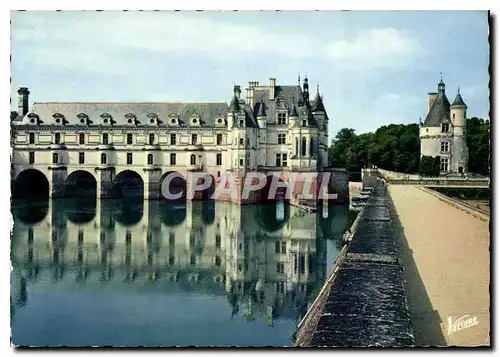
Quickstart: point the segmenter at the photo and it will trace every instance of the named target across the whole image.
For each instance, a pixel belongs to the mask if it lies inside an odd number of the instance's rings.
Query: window
[[[303,127],[307,126],[307,120],[305,119],[303,120],[302,121],[302,125]]]
[[[133,161],[132,153],[127,153],[127,165],[132,165]]]
[[[278,134],[278,144],[286,144],[286,134]]]
[[[84,232],[83,230],[79,230],[78,233],[78,243],[81,245],[83,243],[84,237]]]
[[[127,136],[127,145],[132,145],[133,143],[133,135],[130,133],[128,133]]]
[[[299,140],[297,136],[295,139],[295,155],[298,156],[299,152]]]
[[[60,144],[60,133],[55,133],[55,144]]]
[[[453,113],[452,118],[455,119],[455,113]]]
[[[176,145],[176,134],[171,134],[170,137],[170,144],[172,145]]]
[[[306,156],[306,139],[304,136],[302,139],[301,150],[301,154],[302,156]]]
[[[240,127],[244,127],[244,120],[242,119],[240,119],[239,124]]]
[[[449,123],[443,123],[442,126],[442,132],[446,132],[445,133],[449,132]]]
[[[109,141],[109,137],[108,133],[104,133],[102,136],[102,144],[107,145]]]
[[[175,245],[175,234],[174,232],[170,232],[169,235],[169,245],[171,246]]]
[[[244,145],[244,139],[243,138],[239,138],[239,145]]]
[[[281,253],[286,254],[286,242],[282,242],[282,249]]]
[[[315,142],[314,138],[311,137],[310,140],[310,152],[311,156],[313,156],[315,152]]]
[[[220,234],[216,234],[215,239],[215,247],[217,248],[221,248],[221,236]]]
[[[155,141],[155,134],[149,134],[149,145],[154,145]]]
[[[441,158],[440,170],[443,171],[448,171],[448,159],[446,158]]]
[[[223,137],[222,134],[217,134],[216,141],[217,145],[222,145],[222,141]]]
[[[35,162],[35,153],[33,152],[29,152],[29,162],[30,164],[34,164]]]
[[[127,230],[126,233],[126,243],[130,243],[132,238],[132,232],[129,230]]]
[[[33,133],[29,133],[29,144],[35,144],[35,134]]]
[[[244,160],[245,159],[241,158],[239,160],[239,166],[243,166],[244,164]]]
[[[148,154],[147,159],[147,161],[148,165],[153,165],[153,156],[152,154]]]
[[[53,157],[52,155],[53,161],[52,159],[53,163],[53,164],[57,164],[59,160],[58,159],[58,155],[57,153],[53,153]]]
[[[171,153],[170,156],[170,164],[171,166],[175,166],[176,164],[176,155],[175,153]]]
[[[190,164],[192,165],[196,165],[196,155],[192,154],[190,158]]]
[[[191,142],[192,140],[192,145],[197,145],[198,141],[197,138],[197,134],[192,134],[192,138]]]
[[[448,152],[449,150],[449,142],[442,142],[441,145],[441,152]]]
[[[101,154],[101,164],[104,165],[106,164],[107,160],[106,154],[102,153],[104,154]]]
[[[284,153],[282,155],[282,166],[285,167],[287,166],[287,155],[288,154]]]
[[[276,156],[276,166],[279,167],[281,166],[281,153],[277,153]]]
[[[281,246],[280,241],[276,241],[275,244],[275,253],[280,253],[280,250]]]
[[[216,158],[216,162],[217,166],[221,166],[222,164],[222,155],[221,153],[217,153]]]
[[[79,133],[79,144],[85,144],[85,134],[83,133]]]
[[[79,155],[79,164],[84,164],[85,162],[85,156],[83,152],[80,152]]]
[[[278,125],[285,125],[286,123],[286,113],[278,113]]]
[[[284,272],[284,263],[280,262],[278,262],[277,265],[277,273],[279,273],[283,274]]]

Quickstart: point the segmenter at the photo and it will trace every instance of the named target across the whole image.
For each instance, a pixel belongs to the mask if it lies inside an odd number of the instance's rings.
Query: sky
[[[126,11],[55,11],[11,12],[11,89],[12,111],[17,109],[17,87],[29,87],[31,103],[49,101],[167,101],[230,102],[234,83],[246,88],[250,80],[268,84],[270,77],[276,77],[278,85],[292,85],[297,83],[298,74],[309,77],[310,90],[314,96],[318,82],[329,118],[329,135],[331,139],[342,127],[354,128],[357,133],[368,132],[392,123],[416,123],[427,115],[427,93],[436,91],[441,72],[446,85],[448,98],[453,101],[459,87],[464,100],[468,106],[468,116],[489,117],[489,53],[487,12],[445,11],[316,11],[220,12]]]

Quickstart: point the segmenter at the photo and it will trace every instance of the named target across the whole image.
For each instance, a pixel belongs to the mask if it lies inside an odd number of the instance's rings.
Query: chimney
[[[246,96],[247,104],[251,107],[253,108],[254,102],[254,89],[258,84],[258,82],[249,82],[249,88],[246,89]]]
[[[432,92],[430,93],[428,93],[428,112],[429,112],[432,106],[432,105],[438,94],[439,93]]]
[[[274,100],[275,98],[276,78],[270,78],[269,98],[269,100]]]
[[[238,99],[239,100],[240,100],[241,94],[241,86],[239,85],[234,85],[234,93]]]
[[[20,87],[18,90],[18,113],[20,116],[24,116],[28,113],[29,109],[29,95],[30,93],[27,87]]]

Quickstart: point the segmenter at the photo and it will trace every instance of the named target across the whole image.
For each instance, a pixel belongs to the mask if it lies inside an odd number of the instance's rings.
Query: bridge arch
[[[13,183],[12,192],[13,196],[21,198],[36,197],[40,198],[49,196],[49,182],[45,174],[38,170],[30,168],[23,171],[18,174]]]
[[[180,173],[176,171],[166,171],[160,178],[160,197],[169,201],[182,201],[186,200],[187,194],[187,181],[185,176]],[[174,197],[179,195],[179,193],[181,194],[179,198],[174,199],[167,194],[170,193]]]
[[[81,225],[86,224],[94,220],[96,213],[96,196],[77,196],[64,199],[64,211],[66,216],[68,220],[74,224]]]
[[[187,207],[185,202],[175,202],[164,200],[160,202],[159,212],[160,210],[160,218],[163,223],[167,226],[171,227],[175,227],[180,225],[185,222],[187,211]]]
[[[289,201],[286,197],[286,187],[277,187],[276,191],[276,195],[272,195],[269,199],[269,194],[273,180],[275,180],[275,174],[268,174],[266,185],[259,193],[259,204],[257,208],[257,224],[265,231],[271,233],[275,232],[281,229],[286,225],[290,218],[290,210]],[[281,183],[285,182],[281,176],[277,179]]]
[[[96,179],[93,174],[88,171],[84,170],[76,170],[69,174],[65,182],[65,193],[66,197],[83,197],[96,196],[97,187],[97,183]]]
[[[112,184],[112,188],[113,196],[116,197],[129,198],[144,197],[144,182],[143,178],[140,174],[135,171],[131,170],[123,170],[117,174],[113,180]]]

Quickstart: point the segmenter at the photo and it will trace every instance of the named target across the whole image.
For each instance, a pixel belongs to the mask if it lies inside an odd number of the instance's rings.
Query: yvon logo
[[[461,317],[454,321],[453,321],[452,317],[448,317],[448,336],[460,330],[468,328],[474,326],[478,324],[477,316],[467,315],[465,315]]]

